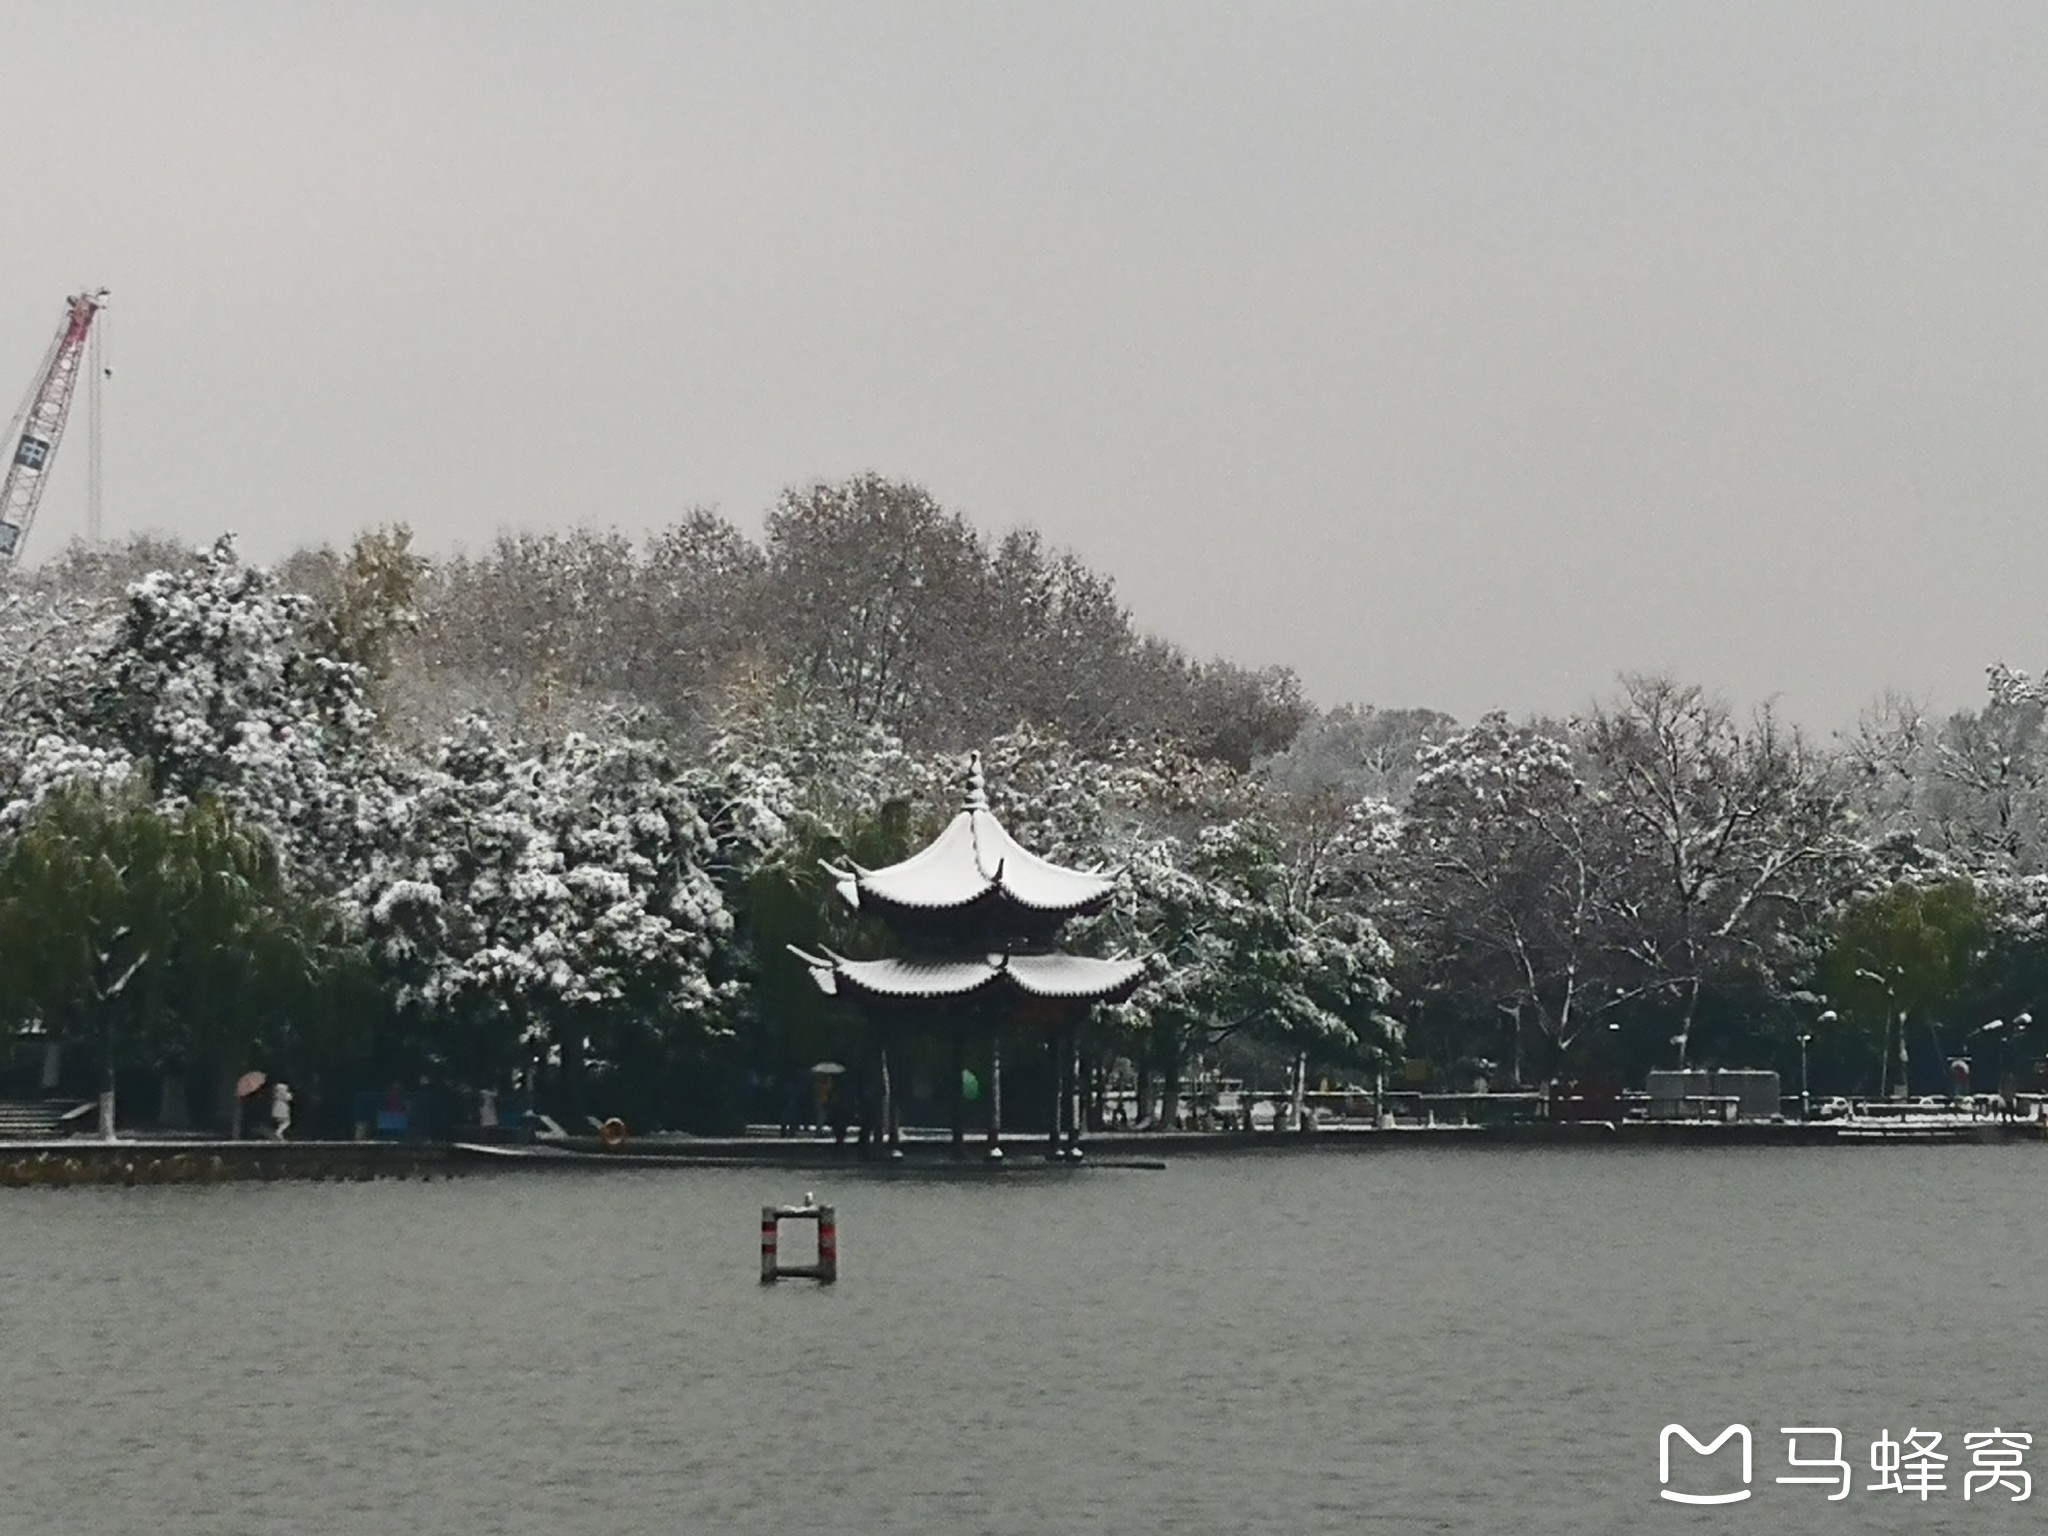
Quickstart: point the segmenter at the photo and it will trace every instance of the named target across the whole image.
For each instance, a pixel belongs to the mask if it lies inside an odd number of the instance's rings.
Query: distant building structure
[[[1647,1114],[1650,1119],[1769,1119],[1781,1114],[1780,1081],[1776,1071],[1753,1069],[1683,1069],[1649,1071],[1645,1083],[1648,1099]]]
[[[1126,1000],[1146,979],[1143,959],[1084,957],[1057,948],[1058,931],[1069,919],[1103,911],[1115,895],[1116,874],[1059,866],[1025,849],[1003,828],[990,810],[979,753],[971,755],[964,804],[942,832],[922,851],[880,870],[826,865],[838,895],[851,909],[880,918],[903,952],[888,958],[859,960],[792,949],[824,992],[856,1003],[876,1027],[882,1127],[890,1155],[901,1155],[897,1099],[890,1080],[889,1045],[913,1032],[939,1032],[953,1045],[952,1128],[955,1155],[963,1154],[966,1133],[963,1083],[969,1037],[979,1038],[987,1050],[987,1158],[1001,1159],[1001,1052],[1006,1031],[1043,1039],[1050,1061],[1053,1097],[1047,1156],[1079,1158],[1084,1112],[1079,1056],[1080,1027],[1094,1004]]]

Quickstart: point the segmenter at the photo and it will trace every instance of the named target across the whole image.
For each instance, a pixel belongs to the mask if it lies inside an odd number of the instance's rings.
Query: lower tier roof
[[[791,948],[809,967],[815,983],[827,994],[891,1000],[966,998],[1000,986],[1028,998],[1073,1001],[1122,1001],[1145,979],[1145,961],[1134,959],[1099,959],[1061,954],[1023,955],[994,954],[955,960],[886,959],[859,961],[833,955],[822,958]]]

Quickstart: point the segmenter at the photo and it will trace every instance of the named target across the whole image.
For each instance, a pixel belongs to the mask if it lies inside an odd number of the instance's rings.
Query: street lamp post
[[[1801,1050],[1801,1117],[1803,1121],[1810,1118],[1810,1088],[1808,1066],[1808,1047],[1813,1036],[1811,1031],[1803,1031],[1798,1037]],[[1837,1021],[1837,1014],[1832,1010],[1821,1012],[1816,1021],[1816,1025],[1831,1025]]]
[[[2006,1027],[2006,1021],[2001,1018],[1989,1021],[1972,1030],[1965,1036],[1963,1046],[1964,1054],[1950,1065],[1954,1086],[1954,1097],[1959,1099],[1964,1089],[1974,1087],[1971,1081],[1975,1039],[1981,1035],[1999,1035]],[[1970,1101],[1971,1118],[1977,1118],[1977,1101],[1973,1092]]]
[[[1893,1014],[1897,1014],[1896,1037],[1899,1078],[1895,1096],[1904,1100],[1909,1094],[1905,1011],[1900,1004],[1896,981],[1899,972],[1895,968],[1891,979],[1867,968],[1857,968],[1854,975],[1874,983],[1884,991],[1887,999],[1887,1008],[1885,1032],[1880,1044],[1880,1095],[1887,1095],[1886,1082],[1890,1064],[1890,1049],[1892,1042]]]
[[[2034,1022],[2030,1012],[2020,1012],[2013,1018],[2010,1034],[1999,1045],[2000,1077],[1998,1088],[2001,1104],[2006,1117],[2009,1121],[2016,1111],[2019,1082],[2012,1069],[2007,1065],[2010,1053],[2006,1041],[2011,1041],[2031,1027]],[[2008,1093],[2008,1082],[2012,1089]]]
[[[1972,1031],[1965,1039],[1966,1056],[1971,1052],[1971,1043],[1980,1035],[1997,1035],[1999,1076],[1997,1088],[2002,1103],[2005,1093],[2004,1082],[2007,1051],[2005,1042],[2029,1028],[2033,1022],[2032,1015],[2026,1011],[2015,1015],[2009,1025],[2003,1019],[1994,1019]]]

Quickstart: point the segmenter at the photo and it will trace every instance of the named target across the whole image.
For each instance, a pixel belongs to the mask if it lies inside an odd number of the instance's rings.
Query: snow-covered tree
[[[461,1081],[492,1084],[529,1059],[542,1027],[532,1014],[546,992],[567,983],[567,967],[543,942],[565,894],[553,878],[554,849],[536,819],[515,757],[485,721],[472,718],[439,744],[426,764],[397,768],[386,796],[370,809],[365,831],[374,848],[368,867],[346,892],[345,910],[407,1021],[423,1061]]]
[[[1298,800],[1332,799],[1347,804],[1370,798],[1391,802],[1406,798],[1420,770],[1420,754],[1431,743],[1455,734],[1457,722],[1433,710],[1341,706],[1306,722],[1284,750],[1260,761],[1261,774],[1283,795]]]
[[[519,751],[479,717],[446,739],[390,800],[375,838],[381,849],[349,895],[356,921],[433,1058],[460,1080],[491,1084],[538,1057],[565,1065],[574,1094],[585,1057],[612,1048],[626,1031],[714,1030],[716,996],[707,971],[713,945],[730,927],[730,915],[709,872],[711,837],[673,765],[651,744],[621,736],[600,740],[576,736],[539,754]]]
[[[1613,832],[1601,899],[1611,922],[1607,942],[1629,988],[1672,998],[1676,1060],[1685,1065],[1702,998],[1715,986],[1749,984],[1770,988],[1810,959],[1807,940],[1849,882],[1853,852],[1847,792],[1829,764],[1765,711],[1746,729],[1698,688],[1659,677],[1626,679],[1620,700],[1590,717],[1585,744]]]
[[[1515,1076],[1519,1076],[1523,1031],[1533,1029],[1553,1067],[1615,998],[1600,905],[1613,854],[1599,805],[1581,780],[1570,741],[1496,714],[1425,750],[1401,831],[1401,866],[1393,900],[1398,920],[1411,944],[1411,962],[1436,992],[1469,1017],[1486,1020],[1498,1009],[1512,1016]]]
[[[1154,975],[1143,993],[1108,1014],[1139,1060],[1146,1097],[1154,1068],[1163,1076],[1165,1103],[1174,1104],[1186,1065],[1229,1044],[1252,1043],[1293,1056],[1302,1051],[1329,1061],[1383,1059],[1394,1047],[1392,1022],[1384,1012],[1393,953],[1373,920],[1362,881],[1386,856],[1388,812],[1373,805],[1309,836],[1277,819],[1253,780],[1209,762],[1163,754],[1146,765],[1141,816],[1127,831],[1122,886],[1112,911],[1091,926],[1121,949],[1152,958]]]
[[[73,734],[87,746],[120,753],[143,768],[152,797],[174,807],[200,795],[217,795],[240,821],[275,838],[292,871],[331,884],[342,878],[360,808],[358,790],[370,765],[374,731],[362,667],[324,652],[309,636],[310,600],[284,590],[269,573],[241,562],[231,538],[223,538],[183,569],[158,571],[132,584],[113,632],[93,659],[92,677],[73,713]]]
[[[0,832],[18,832],[41,806],[52,797],[75,788],[90,788],[110,793],[124,789],[139,779],[138,765],[121,749],[92,746],[66,735],[47,733],[40,735],[9,763],[9,796],[0,807]]]
[[[716,1034],[728,1028],[717,1006],[723,999],[711,976],[714,952],[732,930],[732,917],[709,867],[715,855],[712,837],[674,763],[653,744],[621,735],[601,739],[577,735],[542,756],[535,777],[535,822],[555,847],[563,899],[555,934],[570,977],[551,1010],[552,1043],[563,1055],[574,1094],[583,1061],[593,1051],[607,1060],[654,1058],[683,1035]]]

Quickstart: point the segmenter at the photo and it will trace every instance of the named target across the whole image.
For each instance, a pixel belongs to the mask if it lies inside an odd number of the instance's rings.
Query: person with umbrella
[[[232,1134],[230,1139],[241,1140],[244,1133],[243,1105],[253,1100],[269,1081],[267,1074],[261,1071],[252,1070],[241,1075],[235,1086],[235,1102],[233,1106]]]

